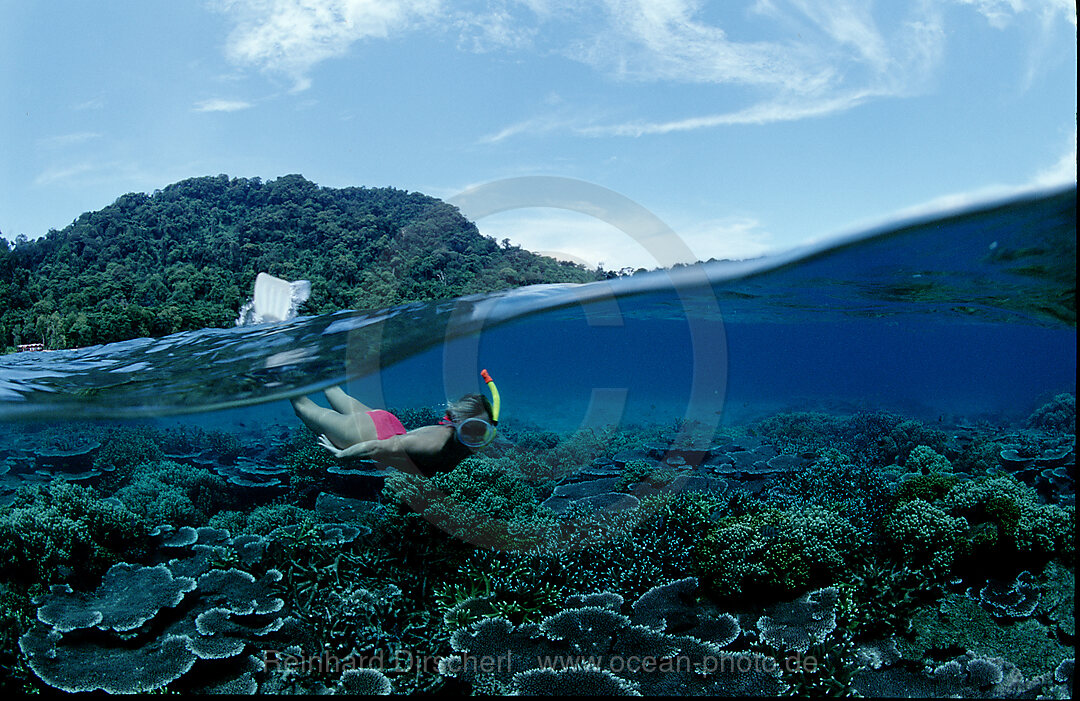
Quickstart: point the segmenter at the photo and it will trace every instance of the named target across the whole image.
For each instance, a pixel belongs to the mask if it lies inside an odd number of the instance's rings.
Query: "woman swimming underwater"
[[[501,400],[494,382],[486,369],[480,374],[493,396],[491,401],[481,394],[469,394],[449,404],[445,416],[438,424],[407,431],[396,416],[385,410],[374,409],[349,396],[338,386],[323,391],[332,408],[323,408],[307,397],[290,399],[296,414],[318,437],[319,444],[338,457],[353,457],[372,460],[409,472],[414,471],[426,476],[451,470],[464,459],[494,441]],[[295,316],[296,309],[308,298],[312,287],[306,280],[290,282],[260,272],[256,279],[252,302],[242,310],[239,325],[286,320]]]
[[[360,458],[377,461],[407,472],[418,472],[425,476],[452,470],[463,460],[495,440],[495,428],[499,421],[499,391],[485,368],[480,374],[491,393],[491,402],[482,394],[466,394],[446,407],[446,415],[435,425],[407,431],[398,418],[386,410],[373,408],[355,400],[338,386],[324,391],[331,408],[321,407],[303,395],[291,401],[297,417],[319,436],[319,444],[339,458]],[[287,282],[261,271],[255,279],[255,291],[251,303],[241,310],[239,325],[285,321],[292,318],[311,293],[311,284],[304,280]]]
[[[384,410],[370,408],[347,394],[339,387],[328,388],[324,393],[332,408],[321,407],[307,397],[291,399],[296,414],[319,438],[317,442],[337,457],[353,457],[372,460],[409,472],[416,471],[425,476],[452,470],[457,464],[494,440],[500,407],[500,397],[494,382],[486,369],[480,373],[492,394],[492,401],[479,394],[469,394],[449,404],[445,415],[438,424],[407,431],[396,416]]]

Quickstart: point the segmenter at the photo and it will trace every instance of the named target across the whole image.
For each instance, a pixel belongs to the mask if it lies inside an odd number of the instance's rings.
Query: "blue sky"
[[[856,230],[892,219],[1076,181],[1076,12],[1073,0],[754,1],[628,0],[491,0],[485,3],[420,0],[217,0],[211,2],[0,0],[0,233],[35,238],[131,191],[151,192],[183,178],[220,174],[268,179],[297,172],[324,186],[392,186],[451,199],[470,188],[527,176],[556,176],[611,190],[661,218],[685,245],[674,258],[748,257]],[[523,246],[615,269],[672,263],[579,206],[539,207],[526,196],[508,211],[478,219],[481,231]]]

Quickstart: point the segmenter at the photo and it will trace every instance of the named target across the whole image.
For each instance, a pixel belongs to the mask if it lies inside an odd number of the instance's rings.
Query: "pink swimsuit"
[[[407,433],[407,431],[398,418],[390,412],[383,410],[374,410],[366,412],[373,420],[376,430],[378,440],[383,440],[396,435],[401,435]]]

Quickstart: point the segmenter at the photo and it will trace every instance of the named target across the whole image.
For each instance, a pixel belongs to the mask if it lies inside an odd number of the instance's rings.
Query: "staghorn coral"
[[[810,464],[781,475],[764,491],[763,500],[766,504],[779,508],[818,506],[831,510],[847,518],[864,538],[876,539],[884,516],[889,506],[891,487],[879,471],[855,463],[846,455],[835,449],[826,449]]]
[[[148,523],[164,523],[197,526],[207,524],[211,515],[231,506],[233,501],[226,483],[222,478],[206,469],[195,468],[168,460],[140,465],[132,469],[130,482],[116,492],[114,496]]]
[[[536,545],[553,526],[554,514],[540,505],[541,488],[524,479],[513,458],[472,457],[463,461],[451,471],[427,480],[402,473],[394,473],[387,478],[383,494],[389,501],[403,503],[439,529],[459,539],[488,547],[515,549]]]
[[[778,414],[755,423],[752,428],[752,432],[765,437],[784,452],[795,453],[813,452],[820,453],[830,448],[837,449],[849,456],[858,464],[873,467],[880,467],[898,462],[902,464],[916,446],[925,445],[939,452],[944,452],[947,437],[943,432],[928,428],[918,421],[909,420],[899,415],[883,412],[872,413],[864,412],[845,417],[809,412]]]

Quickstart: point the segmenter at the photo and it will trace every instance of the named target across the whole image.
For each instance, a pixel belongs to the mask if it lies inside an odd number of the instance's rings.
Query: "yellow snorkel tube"
[[[478,449],[488,446],[495,438],[500,408],[500,396],[497,388],[488,371],[485,369],[481,371],[481,376],[487,385],[492,396],[491,407],[491,422],[475,417],[468,418],[455,425],[456,436],[459,442],[472,449]]]
[[[492,424],[497,426],[500,410],[500,397],[499,392],[492,378],[486,369],[482,369],[481,376],[485,382],[492,396]]]

